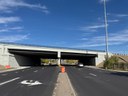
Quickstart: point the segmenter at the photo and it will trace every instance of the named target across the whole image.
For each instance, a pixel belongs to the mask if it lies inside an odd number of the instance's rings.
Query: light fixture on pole
[[[105,28],[105,37],[106,49],[106,59],[108,59],[108,28],[107,19],[107,15],[106,4],[106,0],[104,0],[104,16]]]

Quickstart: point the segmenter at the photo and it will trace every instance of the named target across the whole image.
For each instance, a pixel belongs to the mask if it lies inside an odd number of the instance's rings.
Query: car
[[[78,67],[82,68],[83,66],[84,68],[84,64],[82,63],[78,63]]]

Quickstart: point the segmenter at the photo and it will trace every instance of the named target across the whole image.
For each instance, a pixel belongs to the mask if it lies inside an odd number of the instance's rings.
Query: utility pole
[[[105,29],[105,38],[106,50],[106,60],[107,60],[109,56],[108,55],[108,27],[107,16],[107,12],[106,8],[107,10],[106,5],[106,0],[104,0],[104,17]]]

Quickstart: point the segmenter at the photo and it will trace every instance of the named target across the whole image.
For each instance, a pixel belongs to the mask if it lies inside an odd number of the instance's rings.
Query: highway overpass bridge
[[[69,48],[59,48],[53,47],[39,46],[19,44],[9,43],[0,43],[0,65],[5,65],[3,66],[9,65],[13,67],[26,66],[37,66],[41,64],[41,58],[58,59],[58,64],[62,63],[61,62],[61,59],[73,59],[78,60],[85,65],[91,65],[96,66],[101,63],[105,60],[105,52],[103,51],[84,50],[75,49]]]

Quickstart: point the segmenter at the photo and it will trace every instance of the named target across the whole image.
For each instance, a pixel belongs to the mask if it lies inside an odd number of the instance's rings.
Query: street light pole
[[[104,0],[104,17],[105,29],[105,37],[106,49],[106,61],[108,58],[108,25],[107,22],[108,24],[107,19],[107,15],[106,4],[106,0]]]

